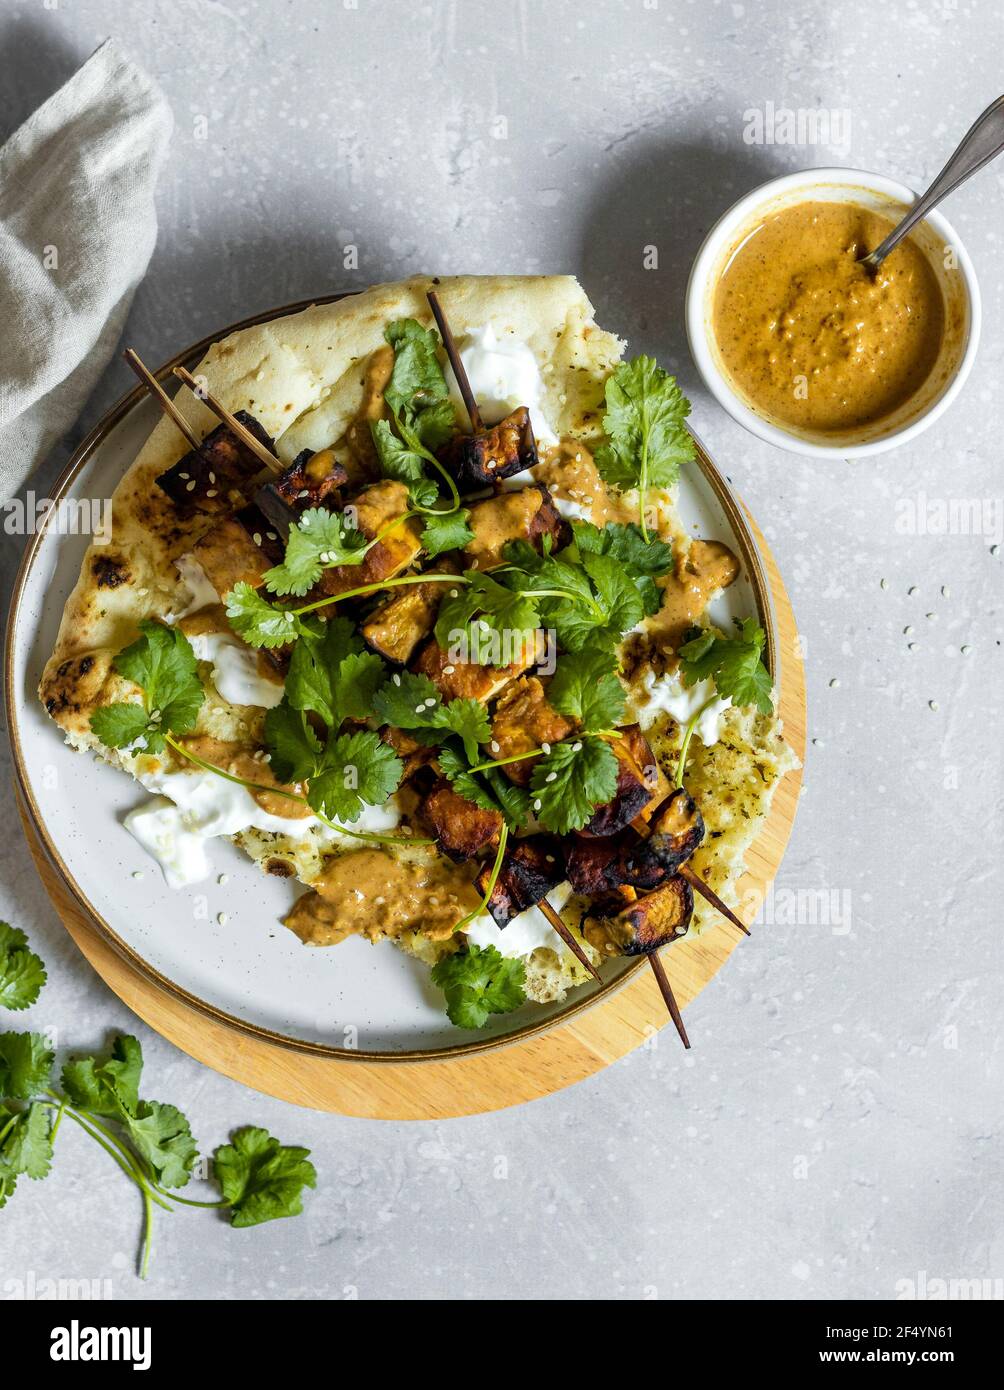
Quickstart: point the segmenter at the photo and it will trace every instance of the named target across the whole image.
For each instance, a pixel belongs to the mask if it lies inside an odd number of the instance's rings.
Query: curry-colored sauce
[[[817,201],[792,206],[760,222],[732,254],[715,291],[712,326],[724,369],[755,411],[772,421],[812,431],[836,433],[860,429],[884,419],[916,394],[936,363],[945,333],[945,304],[933,267],[917,243],[907,236],[886,258],[875,275],[858,262],[894,228],[890,220],[853,204]]]

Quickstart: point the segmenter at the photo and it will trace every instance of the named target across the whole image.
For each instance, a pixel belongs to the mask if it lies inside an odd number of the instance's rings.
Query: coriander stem
[[[345,591],[333,596],[329,596],[297,609],[284,610],[295,617],[300,617],[332,604],[346,599],[389,588],[412,584],[434,582],[447,582],[457,584],[466,584],[471,582],[462,576],[432,573],[428,574],[409,575],[376,582]]]
[[[20,1117],[20,1112],[11,1116],[11,1117],[0,1132],[0,1145],[3,1142]]]
[[[477,773],[494,768],[504,766],[544,754],[544,750],[539,747],[526,752],[499,759],[483,762],[469,768],[469,773]]]
[[[66,1111],[67,1102],[63,1100],[60,1105],[51,1129],[49,1138],[50,1144],[54,1143],[64,1115]]]
[[[719,697],[716,692],[696,710],[686,725],[678,759],[675,783],[676,787],[682,787],[684,783],[684,774],[688,750],[696,726],[704,712],[713,705]]]
[[[499,840],[499,844],[494,864],[486,886],[485,894],[478,906],[458,922],[453,929],[455,933],[461,930],[476,917],[486,910],[498,878],[504,855],[509,832],[509,827],[507,822],[503,819]]]
[[[372,832],[355,831],[333,821],[310,806],[308,799],[304,795],[288,791],[281,787],[258,783],[241,778],[196,755],[186,748],[168,732],[164,740],[175,752],[200,767],[250,791],[259,791],[280,796],[304,805],[330,829],[353,838],[383,843],[395,843],[403,840],[410,844],[434,844],[434,840],[404,836],[382,835]]]
[[[167,1198],[171,1201],[191,1207],[200,1208],[212,1208],[216,1209],[232,1206],[230,1202],[223,1198],[215,1201],[200,1201],[179,1196],[163,1188],[158,1184],[152,1182],[152,1186],[157,1193]]]

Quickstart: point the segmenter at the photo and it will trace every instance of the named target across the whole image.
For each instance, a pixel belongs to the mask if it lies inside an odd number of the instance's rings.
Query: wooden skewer
[[[663,965],[657,952],[652,952],[647,956],[651,965],[668,1011],[686,1050],[690,1050],[691,1046],[683,1021],[681,1013]]]
[[[475,432],[481,432],[484,428],[482,417],[459,352],[435,291],[430,290],[427,294],[427,298],[441,335],[445,350],[449,360]]]
[[[601,981],[601,975],[587,957],[580,944],[554,908],[545,897],[537,905],[549,923],[579,961],[597,981]]]
[[[127,348],[122,355],[127,363],[151,393],[164,412],[176,425],[185,436],[193,449],[198,449],[201,442],[190,424],[156,378],[149,370],[132,348]]]
[[[229,429],[274,473],[281,467],[280,461],[230,412],[210,393],[202,387],[190,373],[183,367],[178,366],[173,369],[176,376],[189,387]]]
[[[705,881],[685,863],[677,869],[678,873],[688,881],[695,890],[699,893],[724,916],[744,933],[747,937],[751,936],[751,932]]]

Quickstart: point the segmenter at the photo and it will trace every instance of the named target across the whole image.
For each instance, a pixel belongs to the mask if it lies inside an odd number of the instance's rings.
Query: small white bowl
[[[775,423],[758,412],[733,384],[722,363],[712,325],[714,293],[726,263],[740,241],[763,218],[803,201],[841,201],[855,203],[898,222],[917,197],[905,185],[879,175],[853,169],[820,168],[787,175],[766,183],[737,202],[716,223],[705,238],[692,267],[686,294],[686,325],[691,353],[707,388],[730,415],[753,434],[784,449],[815,457],[861,457],[880,453],[911,440],[938,419],[959,393],[970,371],[977,350],[981,324],[981,301],[973,264],[952,226],[937,210],[911,231],[911,236],[927,254],[945,298],[946,321],[956,327],[945,335],[942,353],[923,386],[895,411],[871,425],[841,434],[805,430]],[[953,249],[955,265],[947,269],[944,252],[947,245]]]

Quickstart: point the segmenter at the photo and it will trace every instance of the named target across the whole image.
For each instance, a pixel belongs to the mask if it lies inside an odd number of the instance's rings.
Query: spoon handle
[[[977,119],[961,141],[941,171],[924,194],[916,202],[905,217],[872,253],[863,259],[865,264],[877,267],[899,241],[945,197],[1004,150],[1004,95],[996,99]]]

